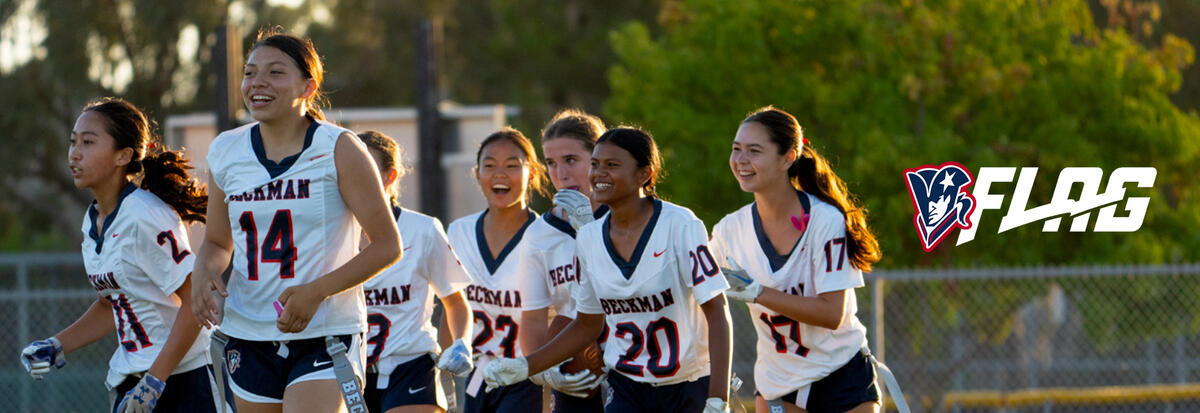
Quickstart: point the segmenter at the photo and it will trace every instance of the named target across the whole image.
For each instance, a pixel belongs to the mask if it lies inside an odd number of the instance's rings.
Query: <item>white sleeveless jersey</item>
[[[347,208],[340,193],[334,152],[339,135],[350,131],[329,123],[313,120],[307,131],[303,150],[277,164],[266,157],[257,123],[221,133],[210,146],[208,162],[215,184],[224,192],[235,247],[221,331],[235,338],[259,341],[289,340],[366,332],[366,312],[361,285],[333,296],[322,302],[305,330],[299,333],[282,333],[276,328],[277,313],[273,304],[286,288],[311,282],[344,264],[357,253],[361,231],[359,224]]]
[[[165,346],[181,304],[180,298],[173,295],[183,284],[192,271],[195,255],[190,247],[185,225],[171,207],[154,195],[129,184],[120,194],[117,206],[107,219],[98,216],[95,204],[90,207],[83,221],[84,238],[81,247],[84,262],[90,283],[112,307],[118,338],[118,347],[111,359],[106,384],[111,390],[129,375],[146,372]],[[172,374],[194,369],[208,364],[209,330],[203,328]]]
[[[526,311],[552,307],[557,315],[572,318],[576,316],[570,290],[578,285],[580,270],[575,252],[575,229],[566,221],[547,211],[530,225],[525,235],[525,250],[519,255],[521,272],[528,275],[525,279],[527,284],[521,289],[525,293],[523,305]]]
[[[475,335],[472,344],[474,352],[500,357],[511,358],[524,356],[518,337],[522,312],[525,308],[522,299],[522,287],[527,284],[526,278],[536,275],[522,272],[517,257],[526,241],[525,234],[531,224],[538,216],[530,211],[525,225],[513,237],[498,254],[493,254],[489,249],[483,234],[482,220],[487,210],[452,221],[448,232],[450,241],[471,278],[471,284],[464,289],[464,296],[472,309]]]
[[[766,399],[774,399],[807,386],[826,376],[846,363],[866,345],[865,328],[856,316],[857,306],[853,289],[864,285],[862,273],[848,261],[844,215],[835,207],[805,193],[799,194],[808,198],[811,209],[808,227],[788,256],[777,255],[767,239],[753,204],[747,205],[723,218],[713,229],[712,251],[721,263],[731,260],[737,263],[762,286],[798,296],[813,297],[826,292],[848,290],[844,318],[839,329],[831,330],[798,322],[758,304],[748,303],[751,319],[758,336],[755,381],[758,390]]]
[[[688,209],[656,199],[654,213],[632,254],[630,262],[625,262],[616,251],[608,236],[610,216],[581,227],[577,239],[577,253],[583,269],[581,287],[573,290],[578,313],[605,314],[608,335],[603,351],[606,367],[636,381],[657,384],[671,384],[695,380],[710,374],[710,360],[708,348],[708,325],[699,305],[721,294],[728,286],[709,250],[707,232],[702,222]]]
[[[405,244],[402,259],[364,284],[364,295],[368,308],[368,365],[378,366],[380,388],[386,388],[390,374],[397,366],[424,354],[438,351],[435,328],[431,323],[434,306],[434,292],[440,298],[459,292],[469,284],[470,280],[451,247],[438,219],[407,209],[393,206],[393,213]]]

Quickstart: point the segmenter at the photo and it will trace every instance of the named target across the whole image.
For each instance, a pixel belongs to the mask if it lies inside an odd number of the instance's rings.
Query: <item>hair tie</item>
[[[151,142],[148,144],[148,148],[152,150],[157,148],[157,144],[155,142]]]
[[[802,142],[805,146],[809,145],[809,140],[806,138],[802,138]]]

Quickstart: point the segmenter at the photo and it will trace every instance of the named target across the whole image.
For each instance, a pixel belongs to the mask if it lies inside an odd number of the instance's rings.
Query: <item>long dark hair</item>
[[[129,147],[133,152],[130,163],[126,165],[125,173],[131,175],[141,174],[140,187],[152,193],[172,207],[184,222],[206,222],[207,194],[205,186],[189,175],[190,162],[182,152],[167,150],[153,132],[153,124],[141,110],[127,101],[117,98],[104,98],[85,105],[82,111],[100,114],[106,119],[108,134],[114,138],[116,151]]]
[[[663,172],[661,154],[655,142],[650,133],[635,127],[622,126],[608,130],[597,139],[596,143],[611,143],[629,152],[637,163],[638,167],[650,167],[650,177],[643,183],[642,188],[647,195],[658,197],[656,190],[657,183],[661,180]]]
[[[548,196],[546,182],[546,168],[538,159],[531,141],[518,130],[511,127],[504,127],[486,137],[480,144],[477,150],[476,168],[479,167],[483,150],[490,144],[501,141],[511,142],[521,150],[524,157],[523,161],[531,171],[531,175],[525,196],[535,192],[544,196]]]
[[[868,226],[866,217],[867,211],[858,201],[856,196],[849,191],[847,185],[833,170],[828,161],[805,142],[802,128],[794,116],[772,106],[766,106],[749,114],[742,123],[755,122],[764,126],[768,131],[771,139],[778,147],[779,154],[783,155],[790,151],[799,151],[799,155],[788,169],[788,174],[797,188],[815,196],[825,202],[834,206],[845,215],[846,231],[848,235],[848,255],[854,266],[864,272],[871,272],[872,264],[881,260],[881,254],[877,240]]]
[[[311,40],[307,38],[302,38],[289,34],[283,33],[281,28],[275,27],[261,30],[251,51],[263,46],[268,46],[278,49],[287,55],[296,63],[305,79],[311,79],[315,81],[316,87],[313,94],[306,101],[306,115],[318,120],[326,120],[321,108],[325,103],[325,97],[321,90],[324,73],[322,62]]]

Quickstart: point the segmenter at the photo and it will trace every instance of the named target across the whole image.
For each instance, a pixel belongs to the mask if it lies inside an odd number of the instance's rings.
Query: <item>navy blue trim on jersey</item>
[[[120,193],[115,208],[104,218],[104,222],[97,231],[98,226],[97,221],[98,216],[97,201],[95,201],[89,206],[88,213],[91,225],[88,235],[95,243],[95,253],[99,254],[101,252],[104,240],[104,236],[117,215],[123,200],[138,187],[132,183],[127,183]]]
[[[476,236],[478,248],[480,250],[482,258],[488,270],[489,274],[493,274],[500,266],[508,255],[516,246],[520,241],[524,233],[531,223],[536,220],[537,215],[530,211],[526,221],[520,229],[516,232],[499,253],[499,255],[494,258],[487,244],[483,228],[483,222],[488,210],[485,210],[478,219],[476,225]]]
[[[608,213],[610,209],[607,204],[601,204],[593,213],[593,217],[596,219],[600,219],[604,217],[604,215]]]
[[[401,206],[395,205],[391,205],[392,211],[392,213],[394,220],[398,221],[399,217],[401,214],[403,210]]]
[[[662,209],[662,201],[658,199],[654,199],[654,206],[653,213],[645,228],[644,228],[637,244],[631,255],[631,261],[625,261],[616,250],[611,241],[609,233],[610,224],[610,220],[606,219],[603,223],[602,230],[602,237],[609,255],[612,260],[621,271],[623,276],[628,280],[634,272],[652,233],[656,225]]]
[[[576,232],[569,222],[553,214],[552,211],[548,211],[542,215],[543,220],[552,227],[574,238],[576,237]]]
[[[277,177],[285,172],[293,165],[303,152],[309,148],[311,144],[316,130],[319,126],[319,123],[310,117],[305,117],[311,122],[306,131],[303,147],[299,152],[290,156],[284,158],[277,163],[267,158],[263,142],[260,131],[260,125],[254,125],[251,130],[251,141],[254,152],[259,162],[268,172],[272,179]]]
[[[762,225],[761,219],[757,209],[756,202],[751,209],[754,230],[761,248],[768,259],[770,265],[773,272],[779,270],[785,265],[798,244],[803,237],[803,233],[796,241],[787,254],[779,254],[774,247],[766,235]],[[809,214],[811,209],[810,201],[807,195],[802,191],[796,191],[803,210],[805,214]]]

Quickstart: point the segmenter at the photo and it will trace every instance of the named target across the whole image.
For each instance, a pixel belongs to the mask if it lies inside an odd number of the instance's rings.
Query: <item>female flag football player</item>
[[[78,118],[69,138],[69,164],[75,186],[91,190],[95,200],[84,215],[82,253],[90,282],[100,296],[77,321],[51,338],[34,342],[23,350],[21,361],[32,376],[39,379],[50,371],[50,366],[61,368],[66,363],[65,354],[96,342],[116,329],[119,345],[111,359],[105,383],[115,397],[112,412],[222,412],[214,395],[213,378],[207,354],[210,331],[202,330],[190,311],[190,277],[194,263],[185,223],[205,220],[206,189],[188,175],[189,162],[180,152],[168,151],[155,142],[151,124],[143,112],[124,100],[109,98],[88,104]],[[140,177],[140,186],[132,183]]]
[[[560,363],[589,344],[606,325],[612,334],[606,340],[604,354],[611,394],[605,408],[607,412],[726,412],[731,354],[729,316],[722,292],[728,287],[708,249],[706,229],[690,210],[656,198],[655,193],[656,176],[661,170],[661,158],[653,139],[646,132],[632,128],[610,129],[598,139],[591,161],[590,179],[594,198],[612,208],[607,216],[581,228],[577,237],[577,253],[583,270],[581,287],[573,290],[578,317],[551,342],[526,357],[498,362],[486,369],[488,384],[506,385]]]
[[[747,302],[758,338],[755,380],[757,388],[756,411],[782,407],[791,412],[876,412],[880,396],[875,383],[875,369],[866,347],[865,329],[856,316],[857,308],[853,289],[864,285],[862,274],[881,258],[877,242],[867,226],[865,212],[825,160],[804,141],[800,125],[792,115],[771,106],[752,112],[741,124],[732,143],[730,167],[742,190],[753,193],[755,201],[726,216],[714,227],[712,247],[733,287],[725,295]]]
[[[537,275],[521,272],[516,254],[524,247],[526,229],[538,216],[527,207],[529,192],[542,190],[544,167],[537,161],[531,142],[522,134],[513,128],[504,128],[484,138],[479,147],[474,172],[488,206],[485,210],[456,220],[448,227],[449,239],[471,278],[471,285],[466,288],[466,297],[473,311],[475,337],[471,345],[479,360],[468,381],[465,391],[467,398],[464,411],[468,413],[493,412],[509,413],[530,411],[531,406],[542,406],[542,388],[527,380],[516,380],[503,387],[489,391],[482,388],[481,367],[497,359],[519,357],[523,354],[519,339],[521,314],[523,309],[522,288],[527,283],[525,278]]]
[[[406,171],[401,163],[400,147],[388,136],[376,131],[367,131],[358,135],[367,146],[377,166],[390,202],[392,213],[405,244],[405,258],[366,282],[364,288],[368,308],[367,405],[371,412],[404,413],[438,412],[446,410],[447,404],[437,368],[445,369],[456,375],[466,375],[472,367],[470,349],[463,339],[470,333],[470,311],[460,291],[471,282],[450,245],[439,220],[399,206],[395,187]],[[456,340],[435,359],[439,350],[435,340],[435,330],[431,323],[435,292],[445,308],[451,334]]]
[[[570,290],[579,286],[580,269],[575,254],[575,235],[578,228],[606,212],[608,208],[590,199],[591,188],[587,181],[587,174],[596,140],[606,129],[599,118],[577,110],[564,110],[555,115],[542,133],[542,148],[551,182],[557,190],[555,201],[559,207],[545,213],[528,228],[526,235],[528,249],[520,255],[522,272],[528,274],[529,285],[523,289],[524,297],[520,339],[523,349],[536,349],[545,344],[549,336],[562,330],[575,316]],[[603,401],[597,392],[589,396],[589,391],[598,387],[602,378],[585,369],[574,374],[565,374],[558,368],[550,368],[529,378],[535,382],[553,389],[553,411],[585,413],[603,411]],[[552,306],[556,315],[546,328]]]
[[[197,264],[192,310],[200,322],[217,326],[229,337],[224,356],[231,377],[230,384],[239,412],[336,411],[343,410],[342,383],[362,382],[365,360],[361,335],[367,331],[366,312],[361,283],[396,261],[401,253],[400,238],[377,173],[363,144],[349,131],[324,121],[317,104],[323,74],[321,62],[310,40],[267,31],[261,34],[246,60],[241,97],[256,122],[220,134],[210,146],[208,157],[211,175],[208,209],[209,224]],[[233,256],[228,292],[221,280],[221,272]],[[353,386],[345,403],[362,403]],[[371,243],[359,252],[358,244],[363,230]],[[211,293],[214,289],[224,298],[223,306]]]

